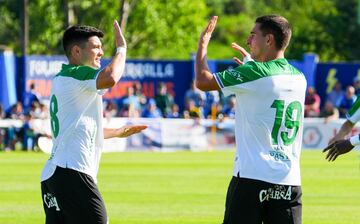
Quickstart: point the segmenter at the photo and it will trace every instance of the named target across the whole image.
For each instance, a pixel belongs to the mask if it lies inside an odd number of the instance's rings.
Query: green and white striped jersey
[[[233,175],[253,179],[260,180],[275,184],[294,185],[301,186],[300,165],[300,156],[302,141],[304,104],[306,88],[306,80],[303,74],[295,68],[289,64],[287,60],[282,58],[266,62],[259,62],[251,61],[234,69],[230,69],[214,74],[217,82],[225,95],[235,94],[236,98],[235,126],[236,140],[237,147]]]
[[[53,78],[50,102],[50,106],[51,126],[53,138],[53,146],[51,155],[44,168],[41,179],[42,181],[51,177],[55,170],[56,166],[73,169],[91,176],[95,182],[98,170],[101,154],[103,142],[102,113],[102,95],[105,91],[97,90],[96,85],[96,79],[99,71],[87,66],[76,66],[63,64],[60,73]]]

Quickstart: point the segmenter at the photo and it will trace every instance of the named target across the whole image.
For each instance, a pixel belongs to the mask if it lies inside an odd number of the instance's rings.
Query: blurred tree
[[[358,0],[335,0],[335,5],[338,13],[333,17],[324,18],[319,16],[319,19],[324,26],[326,31],[327,35],[331,36],[333,40],[329,45],[334,49],[335,61],[347,61],[347,60],[354,61],[360,61],[360,42],[359,44],[360,36],[360,26],[357,22],[357,8]],[[325,61],[334,61],[332,57],[334,55],[329,55],[331,56],[325,59]]]
[[[44,54],[49,55],[58,54],[62,54],[62,48],[61,43],[62,33],[64,26],[65,21],[61,3],[61,1],[49,0],[30,0],[29,3],[29,45],[28,54]]]
[[[135,58],[163,58],[188,59],[191,52],[196,51],[198,38],[206,22],[207,9],[205,4],[201,1],[186,0],[178,1],[168,1],[164,0],[160,1],[144,0],[137,2],[129,16],[126,31],[126,36],[128,41],[129,53],[130,57]]]
[[[338,17],[338,11],[333,1],[323,1],[301,0],[296,1],[282,0],[259,0],[255,1],[249,0],[225,0],[221,6],[222,10],[214,36],[213,44],[209,46],[209,53],[210,57],[231,58],[236,52],[232,51],[229,44],[234,41],[246,48],[246,40],[257,17],[266,14],[278,14],[287,18],[293,27],[293,36],[289,47],[287,51],[287,57],[293,59],[302,59],[304,52],[314,52],[318,54],[321,60],[339,60],[343,57],[333,48],[329,48],[335,40],[332,36],[328,35],[325,21],[331,19]],[[221,4],[216,0],[208,0],[208,5]],[[214,52],[213,48],[217,48],[215,55]]]
[[[64,29],[70,25],[83,24],[94,26],[103,30],[105,34],[104,42],[105,57],[110,57],[114,52],[113,19],[122,20],[121,24],[125,31],[129,49],[129,58],[143,58],[188,59],[190,54],[196,51],[198,38],[211,15],[219,15],[218,24],[209,47],[209,58],[224,59],[232,58],[236,53],[230,47],[231,42],[236,42],[246,48],[246,40],[257,16],[268,14],[279,14],[287,17],[293,27],[293,37],[286,56],[292,59],[301,59],[304,52],[316,52],[322,61],[358,60],[360,49],[358,42],[360,38],[360,29],[356,21],[357,6],[358,0],[342,0],[324,1],[302,0],[295,1],[285,0],[204,0],[200,1],[188,0],[161,0],[155,1],[145,0],[32,0],[29,3],[29,54],[63,54],[61,43],[61,39]],[[0,45],[5,45],[14,49],[16,53],[20,54],[20,18],[21,0],[0,0]]]
[[[125,33],[127,40],[129,49],[128,54],[130,58],[164,58],[185,59],[189,58],[191,52],[195,51],[198,37],[202,28],[206,22],[206,8],[205,4],[199,1],[187,0],[178,1],[122,0],[127,10],[127,14],[122,23],[123,28],[126,26]],[[39,9],[34,11],[39,16],[43,16],[38,10],[43,10],[48,12],[57,8],[58,11],[52,13],[48,20],[53,22],[55,26],[50,29],[46,28],[47,31],[57,34],[51,38],[43,33],[42,37],[50,38],[47,42],[52,41],[54,50],[61,53],[61,43],[58,41],[61,39],[62,29],[68,20],[65,16],[70,12],[64,12],[60,5],[66,3],[68,7],[63,7],[68,10],[71,10],[74,15],[73,21],[68,25],[79,24],[84,24],[97,27],[104,31],[103,46],[106,58],[114,54],[115,48],[113,32],[113,23],[114,19],[120,20],[120,10],[122,1],[104,0],[85,0],[81,1],[73,0],[33,0],[34,4],[39,4],[34,2],[52,2],[54,7],[45,9],[49,5],[41,4]],[[44,52],[38,47],[38,54],[48,53],[53,54],[51,50]],[[59,19],[56,21],[51,21],[55,17]],[[53,4],[54,2],[58,2],[58,4]]]
[[[20,51],[20,15],[21,5],[14,1],[8,0],[0,0],[0,21],[1,19],[0,26],[0,45],[2,45],[12,49],[18,49],[18,54]]]

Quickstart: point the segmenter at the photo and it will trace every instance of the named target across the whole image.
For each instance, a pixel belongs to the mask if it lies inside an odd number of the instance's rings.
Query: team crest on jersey
[[[241,82],[243,81],[243,80],[239,72],[233,69],[229,69],[228,71],[227,69],[228,74],[233,77],[237,80]]]
[[[56,211],[60,211],[60,209],[57,202],[55,195],[54,197],[51,193],[47,193],[45,194],[44,194],[43,198],[44,202],[48,208],[56,207]]]

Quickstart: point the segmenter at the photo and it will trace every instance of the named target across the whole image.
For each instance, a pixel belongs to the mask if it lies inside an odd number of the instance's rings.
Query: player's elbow
[[[104,78],[98,79],[97,84],[97,89],[106,89],[111,88],[116,85],[117,82],[113,77],[109,76]]]
[[[209,91],[209,89],[206,81],[198,79],[197,80],[196,78],[195,83],[196,88],[197,88],[203,91]]]
[[[110,88],[116,85],[117,81],[114,77],[111,76],[108,80],[107,82],[108,86],[108,88]]]
[[[213,75],[207,70],[205,69],[201,69],[203,70],[198,70],[196,71],[195,82],[195,87],[203,91],[208,91],[217,90],[218,88],[217,84],[215,83]]]

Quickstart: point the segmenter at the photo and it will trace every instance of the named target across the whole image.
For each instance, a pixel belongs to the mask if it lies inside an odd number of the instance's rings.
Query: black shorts
[[[229,185],[226,201],[224,220],[223,224],[301,224],[302,207],[301,198],[302,193],[300,186],[279,185],[257,180],[249,179],[245,178],[233,177]]]
[[[46,216],[46,224],[78,224],[82,223],[93,224],[107,224],[107,215],[105,205],[98,189],[91,176],[71,169],[57,167],[52,177],[42,182],[41,181],[41,186],[43,205]]]

